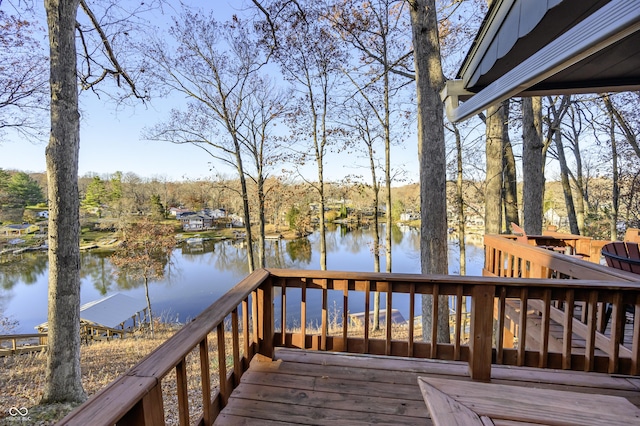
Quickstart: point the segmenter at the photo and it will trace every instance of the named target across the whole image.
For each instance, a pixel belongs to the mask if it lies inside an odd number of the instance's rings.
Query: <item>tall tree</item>
[[[420,248],[422,273],[427,274],[437,273],[445,275],[448,271],[448,259],[446,203],[446,169],[443,110],[439,95],[444,83],[439,46],[438,25],[434,0],[409,0],[416,80],[418,115],[418,146],[420,170],[421,202],[421,239]],[[449,313],[447,298],[440,298],[438,305],[438,341],[448,342],[450,338],[448,321]],[[430,319],[433,308],[433,300],[429,297],[424,297],[422,302],[423,334],[430,337],[432,326]]]
[[[114,35],[108,36],[84,0],[45,0],[50,54],[51,134],[46,151],[49,209],[49,279],[48,342],[46,380],[42,402],[82,401],[87,397],[81,384],[80,361],[80,330],[79,313],[80,301],[79,208],[78,185],[79,124],[78,97],[78,78],[84,88],[90,89],[109,75],[124,79],[126,85],[136,97],[144,97],[137,91],[133,81],[116,60],[111,43],[119,38]],[[76,29],[84,36],[88,27],[92,27],[97,38],[96,44],[91,45],[88,39],[84,37],[85,59],[91,62],[90,70],[104,70],[97,79],[91,78],[92,74],[78,70],[76,52]],[[80,4],[89,22],[87,27],[78,23],[77,12]],[[102,69],[98,58],[102,53],[104,60]],[[126,15],[131,19],[136,13],[130,13]],[[117,23],[129,22],[124,18]]]
[[[154,140],[162,140],[180,144],[192,144],[202,149],[212,157],[222,161],[236,170],[240,183],[244,224],[246,232],[248,266],[250,271],[255,270],[249,197],[243,154],[243,148],[251,138],[251,124],[246,122],[252,92],[263,89],[257,88],[258,71],[265,62],[248,26],[235,17],[231,22],[219,23],[212,14],[206,15],[185,11],[179,20],[175,20],[170,32],[178,46],[175,51],[164,41],[156,40],[148,53],[148,57],[155,67],[154,76],[169,89],[187,95],[188,101],[186,109],[174,109],[167,121],[145,131],[145,137]]]
[[[266,208],[266,201],[269,191],[268,180],[273,167],[280,159],[277,137],[273,132],[278,126],[282,127],[282,122],[288,113],[290,92],[286,90],[278,89],[273,81],[265,77],[255,75],[250,83],[247,97],[244,102],[245,106],[241,120],[247,130],[239,134],[244,150],[248,153],[249,161],[247,174],[256,186],[257,195],[258,239],[258,265],[262,268],[266,266],[265,240]]]
[[[405,2],[396,0],[379,0],[363,3],[351,0],[340,0],[329,13],[329,18],[338,30],[342,38],[353,48],[357,49],[359,61],[354,66],[355,71],[347,71],[359,94],[365,99],[377,118],[383,130],[385,159],[384,166],[386,193],[385,199],[386,209],[386,237],[385,241],[386,261],[386,272],[392,272],[392,217],[390,213],[392,209],[391,190],[392,179],[391,162],[391,148],[393,139],[401,135],[395,135],[391,123],[401,121],[403,116],[402,110],[398,107],[403,100],[400,89],[415,77],[409,66],[411,53],[407,51],[406,13]],[[361,73],[364,78],[357,78],[355,72]],[[403,127],[396,124],[395,129]]]
[[[506,229],[509,230],[509,223],[514,223],[519,224],[519,216],[517,194],[517,186],[516,163],[509,134],[509,128],[510,100],[503,101],[504,108],[503,151],[503,199]]]
[[[45,201],[40,185],[30,176],[26,173],[22,172],[17,172],[12,175],[7,184],[6,189],[11,200],[13,200],[13,204],[23,207],[30,205],[34,205]]]
[[[320,269],[327,270],[327,249],[325,227],[325,177],[326,155],[343,134],[337,123],[337,112],[341,102],[335,95],[342,76],[341,69],[344,59],[344,52],[340,50],[328,27],[328,22],[322,16],[323,11],[321,7],[311,2],[293,2],[276,0],[270,3],[266,11],[271,23],[276,23],[271,32],[265,31],[264,35],[266,45],[270,48],[285,77],[294,87],[296,95],[294,110],[290,121],[294,134],[292,148],[300,163],[312,162],[316,164],[317,181],[310,184],[317,193],[319,201]]]
[[[570,101],[570,95],[564,95],[559,108],[558,109],[552,99],[548,98],[551,113],[549,119],[553,118],[553,123],[558,123],[556,128],[552,129],[553,133],[553,139],[555,143],[557,157],[560,165],[561,181],[565,203],[569,220],[570,228],[571,233],[576,235],[580,234],[570,180],[570,172],[565,153],[563,139],[563,133],[561,129],[562,117],[566,112]]]
[[[581,147],[581,138],[583,118],[583,114],[580,108],[578,108],[576,103],[567,101],[567,114],[569,120],[568,130],[562,133],[564,138],[569,144],[568,148],[572,151],[575,162],[575,173],[569,169],[569,175],[576,190],[573,196],[577,223],[577,227],[581,235],[584,235],[585,229],[585,201],[587,189],[585,185]]]
[[[531,234],[541,234],[542,227],[544,189],[544,162],[542,134],[542,99],[538,97],[522,98],[523,132],[523,150],[522,159],[523,181],[523,226],[526,233]]]
[[[502,229],[502,201],[503,179],[503,165],[505,117],[505,104],[501,104],[492,106],[487,109],[486,118],[486,161],[485,196],[485,234],[499,234]]]
[[[86,397],[81,381],[80,364],[80,306],[79,253],[79,208],[78,187],[79,125],[76,54],[75,39],[76,17],[79,0],[45,0],[49,33],[50,54],[51,114],[51,135],[46,151],[46,158],[49,186],[49,281],[48,338],[49,342],[46,381],[43,397],[43,402],[72,401],[83,401]]]

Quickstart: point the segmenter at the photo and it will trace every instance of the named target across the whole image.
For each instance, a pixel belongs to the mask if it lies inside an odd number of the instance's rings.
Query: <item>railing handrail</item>
[[[91,424],[93,419],[99,414],[106,424],[114,424],[125,414],[165,376],[195,348],[213,330],[224,321],[226,316],[263,283],[269,276],[268,272],[263,269],[250,274],[206,309],[191,322],[187,324],[118,379],[99,392],[61,421],[60,425],[82,425]],[[123,393],[127,393],[127,398],[116,397]]]
[[[373,281],[394,283],[403,282],[434,284],[488,285],[515,287],[540,287],[570,289],[586,289],[591,288],[599,290],[638,290],[640,283],[639,277],[633,280],[628,277],[624,280],[616,274],[612,275],[610,281],[581,279],[577,280],[534,278],[517,278],[482,276],[440,275],[436,274],[428,275],[401,273],[347,272],[333,271],[285,269],[266,268],[273,278],[277,278],[323,280],[328,279],[340,281]]]
[[[38,338],[46,337],[49,335],[46,333],[32,333],[30,334],[16,334],[0,335],[0,341],[7,340],[17,339],[21,339]]]
[[[575,278],[583,280],[626,281],[639,283],[640,279],[637,274],[611,268],[607,266],[585,261],[574,257],[530,245],[519,243],[503,235],[485,235],[484,239],[485,245],[508,253],[517,253],[517,257],[525,259],[532,259],[539,258],[543,259],[544,266]]]

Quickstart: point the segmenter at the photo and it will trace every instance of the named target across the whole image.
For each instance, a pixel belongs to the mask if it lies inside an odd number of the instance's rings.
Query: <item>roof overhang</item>
[[[474,44],[460,70],[457,80],[448,81],[441,94],[449,120],[455,122],[467,119],[490,106],[515,96],[529,96],[549,94],[590,93],[632,90],[640,90],[640,7],[636,1],[622,0],[580,0],[583,15],[573,20],[567,18],[566,8],[572,7],[577,0],[548,0],[540,12],[541,16],[534,19],[536,28],[515,28],[509,25],[514,8],[538,3],[528,1],[518,5],[522,0],[504,0],[493,5],[484,21]],[[559,35],[547,43],[539,31]],[[527,49],[531,50],[524,58],[522,51]],[[486,61],[487,55],[493,55],[492,60]],[[539,46],[533,44],[537,40],[542,40]],[[505,36],[515,32],[510,40]],[[565,10],[558,6],[563,2]],[[563,27],[551,29],[554,25]]]

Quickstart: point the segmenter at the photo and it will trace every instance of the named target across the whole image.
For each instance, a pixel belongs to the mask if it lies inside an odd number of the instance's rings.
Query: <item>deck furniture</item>
[[[632,242],[622,242],[619,241],[606,244],[602,249],[602,254],[605,258],[607,265],[610,267],[638,274],[640,274],[640,251],[638,243]]]
[[[527,234],[522,227],[512,222],[511,225],[512,233],[517,236],[517,241],[524,244],[530,244],[542,248],[555,251],[557,252],[571,255],[575,253],[575,244],[571,245],[567,243],[570,241],[574,241],[580,239],[580,236],[575,236],[567,233],[568,238],[558,238],[552,235],[535,235]]]

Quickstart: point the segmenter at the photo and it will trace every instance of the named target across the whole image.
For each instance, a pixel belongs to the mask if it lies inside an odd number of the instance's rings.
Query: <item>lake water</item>
[[[150,295],[154,315],[161,315],[164,319],[183,323],[193,318],[230,289],[248,273],[245,247],[228,240],[216,242],[207,241],[202,244],[186,245],[174,251],[173,261],[164,280],[149,283]],[[48,273],[46,253],[23,253],[18,261],[0,264],[0,312],[19,323],[16,333],[32,333],[35,326],[47,320],[47,287]],[[373,255],[371,251],[373,231],[369,229],[354,229],[339,225],[327,230],[327,267],[331,270],[354,271],[373,271]],[[81,303],[86,303],[119,292],[144,301],[144,286],[140,283],[125,282],[119,279],[109,261],[109,255],[87,252],[82,254],[81,277]],[[304,239],[289,241],[267,241],[267,266],[276,268],[319,269],[319,237],[315,233]],[[419,230],[412,228],[394,226],[392,251],[393,273],[420,273],[419,242]],[[481,275],[484,256],[481,236],[472,236],[473,240],[467,239],[467,275]],[[459,253],[457,239],[449,242],[449,274],[459,274]],[[309,319],[319,316],[319,305],[310,302]],[[405,311],[408,302],[394,298],[394,307]],[[363,309],[364,300],[361,307],[357,302],[349,308],[352,313]],[[381,256],[381,270],[385,270],[385,260]]]

